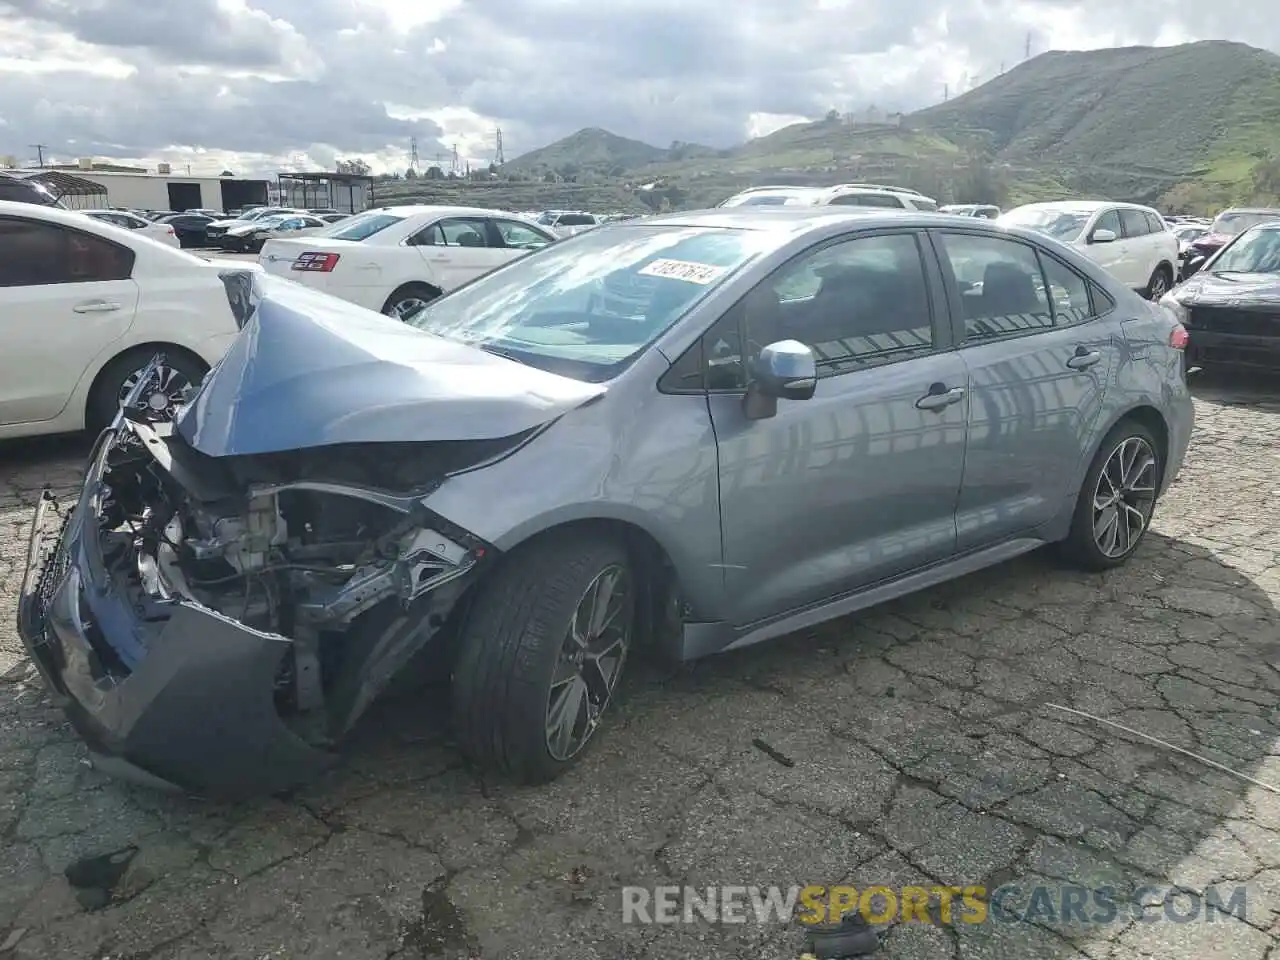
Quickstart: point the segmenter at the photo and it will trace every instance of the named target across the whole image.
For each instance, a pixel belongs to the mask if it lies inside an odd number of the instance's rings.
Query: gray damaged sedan
[[[1167,309],[1144,301],[1065,245],[970,218],[882,211],[738,208],[605,225],[509,264],[397,322],[288,282],[242,273],[226,280],[243,333],[172,422],[151,413],[142,380],[93,451],[78,504],[41,501],[20,608],[20,630],[48,685],[108,773],[203,794],[231,796],[288,789],[331,763],[335,745],[393,676],[420,650],[448,657],[458,740],[473,761],[526,781],[546,781],[570,765],[593,736],[637,647],[687,660],[777,636],[1056,543],[1072,561],[1098,571],[1132,556],[1188,448],[1193,416],[1182,363],[1187,334]]]

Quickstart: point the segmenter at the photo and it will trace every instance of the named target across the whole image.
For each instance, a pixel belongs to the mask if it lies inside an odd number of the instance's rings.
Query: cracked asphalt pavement
[[[408,684],[372,711],[332,774],[289,798],[225,807],[121,785],[87,768],[84,749],[25,663],[13,625],[31,510],[42,485],[74,491],[85,450],[84,441],[44,441],[0,447],[0,958],[248,958],[480,958],[491,960],[664,960],[691,956],[751,960],[797,957],[803,936],[791,925],[624,925],[620,888],[625,884],[987,884],[1112,886],[1122,893],[1148,885],[1197,892],[1219,882],[1248,888],[1246,919],[1217,912],[1212,922],[1090,925],[1048,917],[1029,923],[886,926],[878,956],[904,960],[1140,960],[1280,960],[1280,793],[1140,738],[1048,706],[1067,706],[1155,736],[1261,782],[1280,785],[1280,391],[1227,380],[1199,385],[1193,449],[1139,553],[1125,568],[1098,576],[1068,572],[1037,554],[788,639],[675,670],[640,664],[631,671],[612,723],[577,770],[545,788],[480,782],[450,748],[435,697]],[[70,865],[108,878],[68,885]]]

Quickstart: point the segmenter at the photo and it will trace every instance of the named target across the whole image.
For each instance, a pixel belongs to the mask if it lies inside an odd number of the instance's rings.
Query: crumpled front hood
[[[397,321],[283,279],[254,274],[250,320],[177,420],[178,433],[195,449],[212,457],[271,453],[333,444],[495,439],[512,436],[548,422],[606,392],[604,385],[583,383],[428,335]]]
[[[1243,273],[1198,273],[1180,285],[1176,292],[1176,298],[1182,303],[1188,305],[1207,305],[1249,308],[1263,308],[1280,312],[1280,275],[1268,273],[1247,274]]]

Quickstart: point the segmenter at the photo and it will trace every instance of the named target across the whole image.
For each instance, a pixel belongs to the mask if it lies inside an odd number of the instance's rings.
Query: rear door
[[[1111,307],[1087,280],[1067,265],[1023,240],[954,230],[938,230],[933,237],[947,280],[960,356],[968,369],[968,430],[963,483],[956,514],[959,551],[969,551],[1030,533],[1055,516],[1076,493],[1072,486],[1103,404],[1110,372],[1118,361],[1118,347],[1108,329],[1094,318]]]
[[[1159,237],[1155,235],[1144,211],[1136,208],[1122,208],[1119,212],[1122,226],[1124,230],[1128,274],[1125,278],[1127,285],[1136,290],[1142,290],[1146,288],[1158,262]]]
[[[91,360],[124,335],[134,320],[138,304],[138,287],[131,277],[135,255],[128,248],[98,236],[44,221],[15,217],[0,217],[0,425],[50,420],[60,414]]]

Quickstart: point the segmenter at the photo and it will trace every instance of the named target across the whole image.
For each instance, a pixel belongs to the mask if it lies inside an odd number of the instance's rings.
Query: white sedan
[[[267,272],[289,278],[347,301],[396,317],[404,317],[439,296],[514,259],[558,240],[553,233],[528,218],[490,209],[441,206],[399,206],[371,210],[344,220],[316,236],[267,240],[258,260]]]
[[[221,244],[224,249],[239,252],[259,252],[267,240],[312,235],[328,228],[332,223],[321,217],[308,214],[280,214],[245,223],[228,229],[223,236]]]
[[[173,247],[179,247],[179,240],[172,226],[154,222],[132,212],[102,209],[103,210],[84,210],[80,212],[96,220],[133,231],[138,231],[140,235],[149,237]]]
[[[259,268],[254,264],[201,259],[136,231],[128,231],[78,212],[14,202],[0,202],[0,345],[0,439],[104,427],[113,418],[121,400],[157,351],[165,354],[166,362],[144,400],[156,412],[171,410],[189,386],[197,384],[235,338],[239,327],[230,299],[238,277]]]

